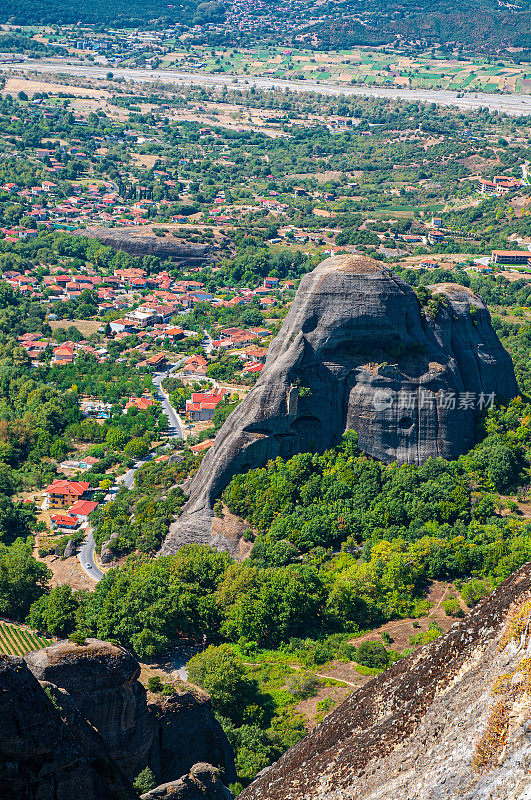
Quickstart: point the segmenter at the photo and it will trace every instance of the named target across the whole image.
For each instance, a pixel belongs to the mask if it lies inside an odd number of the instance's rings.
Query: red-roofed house
[[[50,520],[51,518],[52,527],[57,528],[68,530],[76,530],[80,524],[79,520],[75,517],[68,515],[60,514],[55,515],[51,515]]]
[[[68,510],[69,515],[77,518],[81,522],[87,522],[90,514],[98,505],[98,503],[94,501],[82,500],[77,500]]]
[[[189,419],[195,421],[208,421],[212,420],[218,404],[227,393],[227,389],[216,389],[209,393],[192,393],[191,399],[186,401],[186,414]]]
[[[185,360],[180,371],[183,375],[200,376],[206,376],[207,372],[207,361],[203,356],[194,354]]]
[[[124,414],[129,409],[135,407],[141,410],[146,410],[154,404],[154,399],[150,396],[145,396],[138,398],[132,396],[126,404],[124,410]]]
[[[62,479],[57,479],[45,488],[44,493],[49,502],[49,507],[62,507],[69,506],[77,500],[82,499],[89,489],[89,483],[84,481],[70,481]]]

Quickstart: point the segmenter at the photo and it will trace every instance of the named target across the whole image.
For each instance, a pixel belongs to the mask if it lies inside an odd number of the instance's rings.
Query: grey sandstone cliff
[[[281,330],[269,348],[265,368],[252,391],[230,415],[188,487],[189,499],[181,515],[172,525],[161,552],[168,555],[187,542],[202,542],[235,553],[238,542],[213,529],[213,503],[235,474],[260,466],[277,455],[286,458],[303,451],[321,451],[336,444],[347,429],[357,430],[361,450],[385,462],[421,463],[433,455],[453,459],[473,446],[476,415],[491,395],[509,399],[518,392],[512,363],[491,326],[490,315],[482,299],[464,287],[452,283],[431,287],[434,296],[442,301],[432,318],[422,310],[413,289],[374,259],[348,255],[329,258],[303,278]]]
[[[211,247],[207,245],[180,242],[171,237],[160,237],[143,231],[142,234],[125,229],[115,228],[90,228],[76,231],[75,235],[91,238],[96,238],[106,245],[134,256],[153,255],[163,258],[169,258],[180,267],[187,268],[206,265],[211,259]]]
[[[399,661],[348,698],[299,743],[285,753],[278,762],[266,770],[239,796],[243,800],[525,800],[531,797],[531,596],[531,562],[522,567],[444,636],[409,657]]]

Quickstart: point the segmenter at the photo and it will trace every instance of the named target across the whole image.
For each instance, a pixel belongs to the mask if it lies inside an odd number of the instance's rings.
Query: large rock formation
[[[47,687],[54,701],[46,694],[21,658],[0,655],[0,798],[23,800],[134,800],[136,794],[131,785],[113,762],[97,732],[81,719],[66,695],[57,700],[56,687]]]
[[[185,774],[192,765],[205,760],[222,768],[223,781],[227,784],[234,783],[237,779],[232,750],[224,733],[212,710],[210,698],[206,693],[189,690],[166,698],[160,697],[150,703],[148,707],[151,715],[156,719],[156,724],[149,764],[156,776],[180,776]]]
[[[52,683],[68,692],[79,711],[98,731],[104,740],[112,758],[131,780],[146,766],[154,735],[154,720],[148,711],[145,689],[138,680],[140,669],[138,661],[125,649],[106,642],[89,639],[86,645],[81,646],[65,641],[28,654],[26,660],[30,669],[38,680]]]
[[[220,770],[225,781],[229,783],[237,780],[232,751],[220,724],[215,720],[208,695],[197,697],[187,692],[153,702],[148,706],[146,692],[139,680],[140,664],[126,649],[95,639],[88,639],[86,644],[81,646],[65,641],[28,654],[25,658],[30,670],[39,681],[48,682],[66,691],[81,715],[97,730],[113,760],[129,779],[134,779],[142,769],[149,765],[159,783],[181,777],[197,762],[207,760]]]
[[[241,800],[487,800],[525,800],[531,796],[531,631],[531,563],[527,563],[444,636],[397,663],[355,693],[260,776],[240,795]]]
[[[286,458],[303,451],[321,451],[336,444],[347,429],[357,430],[360,449],[386,462],[422,463],[431,456],[454,458],[473,446],[476,415],[494,396],[512,398],[518,391],[511,360],[491,327],[489,312],[481,298],[462,286],[447,284],[431,287],[435,299],[424,313],[413,289],[378,262],[365,257],[347,255],[329,258],[303,278],[281,331],[270,346],[264,370],[252,391],[228,418],[188,488],[190,498],[181,515],[171,527],[162,552],[171,553],[187,542],[200,541],[233,552],[237,542],[212,532],[212,504],[235,474],[260,466],[279,455]]]
[[[75,234],[90,238],[96,238],[106,245],[134,256],[154,255],[164,258],[170,258],[179,266],[185,268],[204,265],[211,260],[211,246],[207,244],[189,243],[182,243],[172,237],[158,237],[143,231],[141,235],[126,229],[114,228],[89,228],[76,231]]]
[[[141,670],[138,662],[125,649],[97,640],[90,640],[80,647],[65,641],[27,655],[24,659],[0,656],[0,798],[23,800],[134,800],[139,796],[130,782],[148,765],[161,786],[159,796],[193,798],[202,790],[201,797],[223,800],[233,797],[222,784],[236,781],[233,754],[224,732],[212,713],[209,697],[201,692],[197,697],[189,691],[147,704],[146,692],[137,679]],[[169,794],[169,788],[175,785],[181,794]]]

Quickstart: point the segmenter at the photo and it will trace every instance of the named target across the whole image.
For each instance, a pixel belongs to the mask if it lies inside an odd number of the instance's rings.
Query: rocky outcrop
[[[140,235],[134,235],[129,231],[121,229],[103,228],[90,228],[75,232],[79,235],[89,238],[96,238],[106,245],[134,256],[154,255],[164,258],[170,258],[177,264],[182,267],[202,266],[210,260],[210,245],[204,244],[188,243],[184,244],[171,237],[164,238],[146,234]]]
[[[149,792],[142,795],[140,800],[233,800],[234,795],[223,785],[219,776],[219,771],[207,763],[198,763],[191,769],[189,774],[182,777],[178,780],[164,784]]]
[[[139,681],[140,667],[137,660],[125,649],[106,642],[90,639],[82,647],[67,641],[27,654],[26,660],[30,669],[39,681],[48,681],[67,691],[79,711],[96,728],[103,739],[112,758],[131,780],[147,765],[154,733],[154,721],[147,708],[146,691]]]
[[[200,691],[185,691],[166,698],[160,697],[149,704],[149,712],[157,719],[150,761],[150,766],[156,776],[180,776],[187,772],[192,764],[206,759],[222,768],[223,781],[227,784],[234,783],[237,779],[232,750],[225,734],[213,713],[209,696]]]
[[[365,257],[347,255],[328,258],[303,279],[280,332],[271,344],[264,369],[255,387],[230,415],[188,487],[189,500],[167,536],[162,553],[171,553],[187,542],[203,542],[234,553],[238,543],[212,531],[212,505],[233,476],[279,456],[286,458],[303,451],[321,451],[338,443],[345,430],[357,430],[361,450],[385,462],[421,463],[433,455],[451,459],[473,446],[476,415],[494,397],[512,398],[518,391],[512,363],[491,326],[490,315],[482,299],[464,287],[448,284],[432,287],[434,299],[427,311],[422,309],[412,288],[378,262]]]
[[[177,778],[185,773],[197,762],[207,760],[219,769],[226,784],[235,781],[236,775],[232,750],[222,728],[213,715],[208,694],[195,695],[190,692],[178,693],[169,698],[158,699],[148,705],[146,692],[139,680],[140,664],[126,649],[95,639],[88,639],[84,646],[64,641],[27,655],[25,660],[38,681],[49,682],[66,691],[80,714],[97,730],[113,760],[131,780],[148,765],[160,783]]]
[[[64,552],[64,559],[69,558],[75,555],[76,553],[76,547],[71,539],[67,542]]]
[[[0,656],[0,797],[21,800],[134,800],[136,795],[130,784],[111,759],[101,738],[79,714],[68,696],[63,694],[58,700],[59,689],[47,685],[49,697],[20,657]]]
[[[161,784],[159,797],[169,796],[167,786],[176,786],[181,793],[174,796],[193,799],[201,789],[204,800],[225,800],[233,796],[225,790],[222,781],[233,782],[236,778],[233,754],[223,730],[213,715],[208,694],[187,692],[147,704],[145,690],[137,679],[141,670],[138,662],[125,649],[97,640],[88,640],[85,646],[62,642],[20,658],[0,656],[0,798],[23,800],[135,800],[138,796],[131,782],[147,765]],[[200,763],[208,759],[216,765]]]
[[[531,790],[531,777],[528,766],[531,759],[531,635],[531,562],[515,573],[444,636],[409,657],[399,661],[354,694],[240,794],[241,800],[372,800],[488,800],[525,800]]]

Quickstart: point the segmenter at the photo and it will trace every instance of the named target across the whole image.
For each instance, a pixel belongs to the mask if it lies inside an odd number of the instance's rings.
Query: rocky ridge
[[[236,554],[238,541],[212,531],[213,504],[234,475],[262,465],[278,456],[289,458],[299,452],[322,451],[338,443],[345,430],[356,430],[361,450],[383,461],[420,464],[433,455],[453,459],[473,446],[475,422],[479,411],[492,397],[512,398],[518,391],[512,363],[492,327],[488,310],[481,298],[462,286],[446,284],[431,287],[433,299],[427,308],[422,308],[413,289],[377,261],[361,256],[344,255],[328,258],[302,280],[284,324],[269,348],[265,367],[256,385],[226,421],[188,487],[189,499],[181,515],[172,525],[161,552],[169,555],[188,542],[203,542]]]
[[[209,245],[190,243],[183,244],[173,238],[159,237],[145,233],[141,235],[132,235],[129,231],[121,229],[99,228],[88,228],[76,232],[77,234],[90,238],[96,238],[104,244],[117,250],[121,250],[133,256],[155,255],[165,258],[169,257],[177,264],[182,267],[204,266],[211,258]]]
[[[285,753],[277,763],[263,772],[241,795],[241,800],[452,800],[527,800],[531,795],[531,599],[531,563],[527,564],[505,581],[444,636],[409,657],[399,661],[346,700],[298,744]]]

